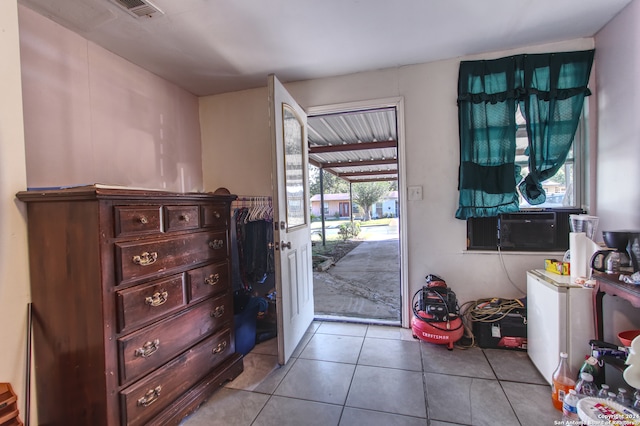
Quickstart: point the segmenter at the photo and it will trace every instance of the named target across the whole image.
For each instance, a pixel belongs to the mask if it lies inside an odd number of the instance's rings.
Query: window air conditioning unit
[[[517,251],[567,251],[570,228],[569,215],[584,213],[582,209],[564,208],[544,209],[533,211],[522,211],[514,213],[502,214],[496,217],[482,218],[472,218],[467,220],[467,249],[472,250],[492,250]]]
[[[558,238],[556,230],[557,224],[556,212],[537,212],[524,214],[520,213],[502,214],[498,217],[498,243],[501,249],[509,250],[522,249],[526,250],[547,249],[558,249]]]

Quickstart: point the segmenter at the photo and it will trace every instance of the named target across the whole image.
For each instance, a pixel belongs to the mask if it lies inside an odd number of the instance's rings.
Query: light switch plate
[[[408,189],[408,198],[410,201],[421,200],[422,200],[422,187],[420,186],[409,186]]]

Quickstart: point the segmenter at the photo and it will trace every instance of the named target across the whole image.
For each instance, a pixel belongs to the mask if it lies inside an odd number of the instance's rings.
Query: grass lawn
[[[388,225],[394,218],[381,218],[383,219],[378,219],[366,221],[353,221],[355,222],[359,222],[361,227],[372,226],[384,226]],[[344,220],[325,220],[325,226],[328,228],[338,228],[342,224],[351,222],[347,219]],[[311,230],[322,229],[322,222],[318,220],[311,223]]]
[[[325,244],[323,247],[321,240],[322,222],[313,222],[311,225],[313,246],[312,251],[313,256],[322,256],[333,257],[334,261],[336,262],[360,244],[362,240],[367,238],[368,232],[367,228],[377,226],[389,226],[392,221],[398,219],[388,218],[367,221],[359,221],[361,230],[359,235],[354,239],[343,240],[339,234],[332,233],[332,235],[326,235]],[[351,222],[348,220],[333,220],[324,222],[327,229],[338,229],[341,224],[345,224]]]
[[[344,241],[340,238],[337,239],[327,240],[324,246],[320,243],[316,243],[312,248],[312,256],[323,256],[332,257],[334,262],[338,261],[361,243],[361,241],[350,240]],[[314,260],[314,270],[317,262],[318,263],[322,260]]]

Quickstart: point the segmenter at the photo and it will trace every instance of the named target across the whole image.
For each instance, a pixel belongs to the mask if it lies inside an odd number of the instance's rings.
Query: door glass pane
[[[304,145],[303,130],[303,125],[293,110],[287,105],[283,105],[283,128],[285,165],[286,169],[285,174],[286,196],[287,224],[287,229],[298,227],[306,224],[306,198],[304,193],[306,176],[303,166]]]

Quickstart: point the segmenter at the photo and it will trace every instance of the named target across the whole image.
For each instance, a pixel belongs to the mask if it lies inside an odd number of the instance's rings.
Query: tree
[[[390,185],[389,182],[367,182],[365,183],[356,183],[352,185],[353,193],[353,200],[363,209],[364,219],[366,221],[371,219],[371,207],[389,192]]]
[[[324,193],[326,194],[349,193],[349,187],[348,182],[343,179],[339,178],[332,174],[324,171],[323,176],[323,183]],[[320,194],[320,181],[319,176],[320,169],[311,165],[309,167],[309,188],[310,196]]]

